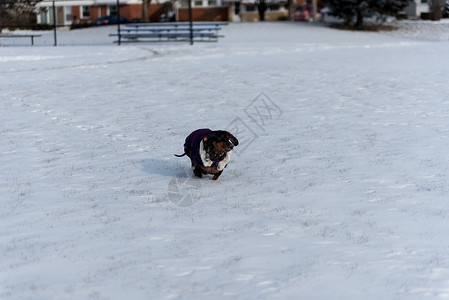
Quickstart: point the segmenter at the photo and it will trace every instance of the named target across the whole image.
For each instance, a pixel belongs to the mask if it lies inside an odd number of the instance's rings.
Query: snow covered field
[[[107,35],[114,27],[59,32],[59,47],[52,47],[52,32],[44,32],[33,47],[0,47],[0,299],[442,299],[449,298],[449,85],[449,41],[444,34],[429,38],[435,31],[424,26],[411,35],[409,30],[381,33],[343,31],[307,24],[279,23],[231,24],[222,30],[226,37],[217,43],[189,44],[133,44],[117,47]],[[189,160],[172,156],[181,152],[185,136],[197,128],[223,129],[230,127],[241,142],[219,181],[192,179]],[[194,182],[194,204],[186,207],[175,205],[168,192],[176,180]],[[270,106],[259,108],[264,117],[246,114],[263,101]],[[26,45],[29,40],[1,41]],[[189,192],[184,184],[179,193]]]

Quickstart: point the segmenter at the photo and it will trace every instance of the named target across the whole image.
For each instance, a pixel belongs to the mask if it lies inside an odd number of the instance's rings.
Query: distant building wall
[[[421,13],[429,13],[430,9],[429,8],[428,1],[426,0],[414,0],[409,3],[409,4],[404,10],[404,11],[408,16],[410,18],[419,18],[421,15]]]
[[[196,7],[192,9],[192,17],[193,21],[229,21],[228,14],[228,7]],[[178,8],[178,21],[189,21],[189,15],[188,8]]]
[[[265,21],[272,21],[285,20],[288,16],[288,11],[286,10],[278,10],[276,11],[266,11],[265,14]],[[259,13],[257,12],[243,12],[240,14],[242,22],[255,22],[260,21]]]

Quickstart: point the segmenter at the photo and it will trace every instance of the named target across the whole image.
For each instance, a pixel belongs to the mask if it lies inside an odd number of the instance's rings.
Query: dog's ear
[[[214,140],[213,136],[211,136],[211,132],[210,134],[206,135],[203,139],[204,148],[206,149],[210,147],[211,144]]]
[[[234,146],[237,146],[239,143],[237,139],[238,138],[236,138],[229,132],[227,132],[227,136],[230,141],[231,141]]]

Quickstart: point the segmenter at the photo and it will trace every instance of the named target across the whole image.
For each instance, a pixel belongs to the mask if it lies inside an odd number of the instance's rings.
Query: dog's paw
[[[212,179],[213,180],[218,180],[218,178],[219,178],[223,171],[219,171],[218,173],[215,173]]]

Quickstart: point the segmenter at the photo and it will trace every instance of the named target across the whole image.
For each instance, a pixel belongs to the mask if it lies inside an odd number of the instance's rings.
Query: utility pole
[[[312,0],[312,10],[313,22],[317,22],[318,21],[317,14],[317,0]]]

